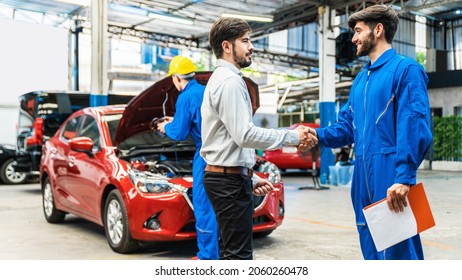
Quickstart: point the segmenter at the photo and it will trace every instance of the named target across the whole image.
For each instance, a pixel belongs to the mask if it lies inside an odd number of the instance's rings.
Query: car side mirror
[[[89,157],[93,157],[92,149],[93,149],[94,144],[93,140],[88,137],[74,137],[76,138],[69,139],[68,142],[70,146],[71,149],[75,151],[80,152],[86,153]]]

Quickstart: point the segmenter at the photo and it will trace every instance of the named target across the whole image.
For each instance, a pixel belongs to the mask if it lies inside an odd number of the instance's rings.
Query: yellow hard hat
[[[175,56],[171,61],[169,67],[168,76],[175,74],[182,76],[186,76],[188,74],[195,72],[197,68],[196,67],[192,61],[188,58],[183,56]]]

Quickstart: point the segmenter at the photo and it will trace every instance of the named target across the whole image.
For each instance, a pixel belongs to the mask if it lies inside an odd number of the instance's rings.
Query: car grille
[[[253,225],[258,225],[268,223],[270,220],[265,215],[261,215],[263,216],[260,216],[253,218]]]
[[[254,196],[254,210],[256,210],[260,208],[263,204],[266,199],[267,195],[263,196]]]

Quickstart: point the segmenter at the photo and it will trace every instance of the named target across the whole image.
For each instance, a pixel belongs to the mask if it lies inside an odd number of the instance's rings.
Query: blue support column
[[[329,6],[318,6],[319,20],[319,47],[320,89],[319,93],[320,121],[320,126],[324,127],[336,122],[335,83],[336,83],[335,77],[336,73],[335,67],[336,63],[335,56],[335,35],[333,31],[333,20],[335,17],[335,10],[331,10]],[[335,158],[330,148],[326,148],[322,147],[320,154],[321,167],[320,170],[320,183],[326,185],[329,173],[329,166],[334,165],[335,163]]]
[[[108,27],[107,22],[107,1],[103,0],[95,0],[91,2],[91,20],[92,24],[91,33],[92,37],[91,60],[91,85],[90,106],[95,107],[93,106],[107,105],[108,101],[107,92],[108,94],[108,73],[107,69],[109,64],[108,44],[107,31]]]
[[[328,148],[321,146],[320,157],[321,162],[320,173],[320,180],[321,184],[327,184],[327,179],[329,175],[329,166],[335,165],[335,157],[332,152],[331,148]],[[331,124],[336,122],[336,102],[319,102],[320,118],[320,126],[323,127],[329,126]]]
[[[90,107],[92,107],[108,105],[108,97],[107,95],[99,94],[90,94]]]

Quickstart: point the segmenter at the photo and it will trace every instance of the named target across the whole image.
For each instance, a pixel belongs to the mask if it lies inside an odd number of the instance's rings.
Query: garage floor
[[[122,255],[112,252],[107,243],[101,227],[74,216],[67,217],[65,223],[56,225],[48,224],[43,217],[39,184],[16,185],[0,185],[0,260],[110,260],[123,259],[127,260],[140,259],[184,260],[196,255],[195,242],[160,243],[145,248],[136,254]],[[312,183],[311,178],[303,173],[288,173],[283,175],[285,186],[286,216],[283,225],[266,238],[254,239],[255,260],[361,260],[362,256],[359,249],[348,187],[331,187],[325,190],[302,190],[298,188]],[[437,226],[423,233],[424,252],[427,259],[436,260],[462,260],[462,174],[454,172],[420,171],[418,180],[424,183]]]

